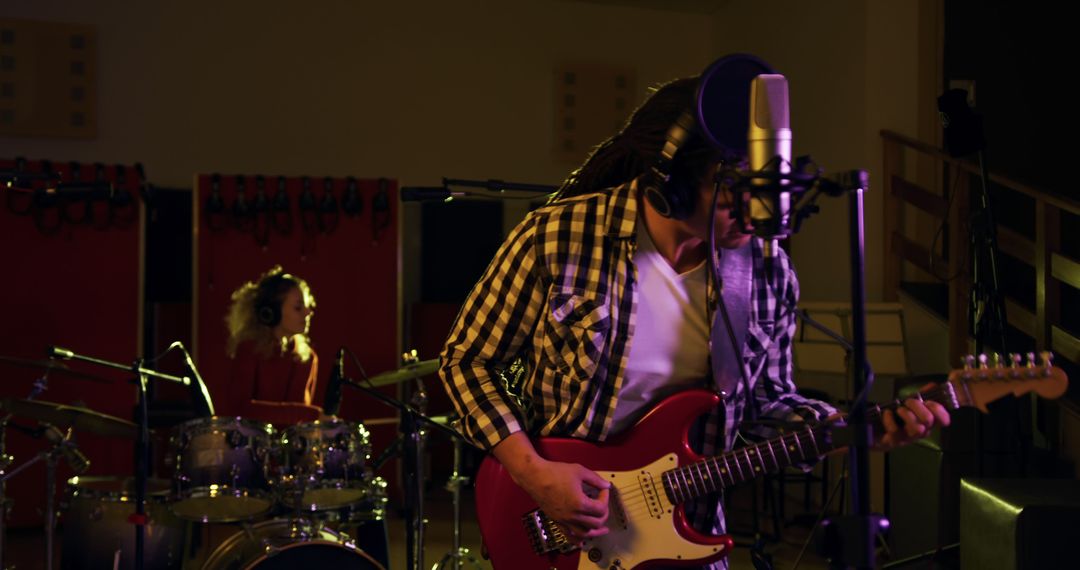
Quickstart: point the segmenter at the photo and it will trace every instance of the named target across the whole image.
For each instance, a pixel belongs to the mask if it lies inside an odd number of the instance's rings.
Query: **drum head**
[[[344,568],[363,570],[386,570],[364,551],[347,547],[336,543],[323,541],[309,541],[286,546],[269,554],[265,554],[242,568],[246,570],[294,570],[298,568],[313,568],[317,567]]]
[[[326,528],[316,521],[305,519],[275,519],[251,525],[228,538],[216,549],[203,566],[204,570],[226,570],[249,569],[267,570],[309,568],[354,568],[368,570],[386,570],[376,560],[355,545],[349,536]]]
[[[169,507],[176,516],[186,520],[197,522],[219,522],[223,523],[248,521],[266,514],[273,508],[274,502],[266,496],[242,490],[201,489],[186,493]]]

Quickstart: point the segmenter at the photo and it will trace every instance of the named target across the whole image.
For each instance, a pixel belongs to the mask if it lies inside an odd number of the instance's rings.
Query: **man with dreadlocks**
[[[693,133],[677,150],[663,196],[643,182],[665,142],[669,129],[693,101],[698,78],[685,78],[660,86],[631,116],[620,132],[597,147],[581,168],[571,174],[548,205],[533,212],[513,230],[465,302],[441,355],[440,375],[462,420],[460,429],[469,440],[494,454],[520,488],[577,540],[607,533],[609,483],[584,466],[543,459],[535,450],[529,436],[565,436],[600,442],[629,428],[655,404],[677,391],[711,385],[710,344],[718,295],[706,266],[710,229],[720,252],[742,250],[752,262],[749,321],[741,356],[751,377],[734,387],[691,435],[699,451],[710,455],[731,448],[749,407],[762,421],[741,430],[749,437],[771,437],[778,422],[826,420],[836,412],[828,404],[799,396],[793,383],[791,349],[799,284],[787,255],[778,250],[767,276],[760,240],[745,234],[731,216],[731,196],[713,182],[717,169],[733,160]],[[879,447],[890,447],[925,435],[935,423],[948,424],[948,413],[938,404],[911,401],[899,410],[903,427],[887,412]],[[689,519],[698,530],[720,534],[725,526],[716,497],[687,505]],[[517,387],[501,381],[512,365],[524,371]],[[672,188],[680,189],[686,203],[671,204]]]

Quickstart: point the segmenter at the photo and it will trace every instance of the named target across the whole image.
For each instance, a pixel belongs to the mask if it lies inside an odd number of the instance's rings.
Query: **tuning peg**
[[[964,377],[971,378],[971,371],[973,370],[975,363],[975,357],[970,354],[961,357],[961,363],[964,373]]]
[[[1041,365],[1044,369],[1044,375],[1049,377],[1052,373],[1052,366],[1053,354],[1049,351],[1042,351],[1040,354]]]
[[[992,367],[994,371],[994,376],[998,378],[1004,378],[1004,361],[1000,353],[994,352],[991,356],[992,363]]]
[[[986,353],[982,353],[978,355],[979,369],[985,370],[989,368],[988,363],[988,357]]]
[[[1010,365],[1010,370],[1009,375],[1014,378],[1019,377],[1020,371],[1020,367],[1023,360],[1022,356],[1018,353],[1009,353],[1008,358]]]

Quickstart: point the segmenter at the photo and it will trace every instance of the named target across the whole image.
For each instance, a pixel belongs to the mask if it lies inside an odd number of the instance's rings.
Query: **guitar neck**
[[[662,475],[664,487],[673,503],[681,503],[766,474],[779,472],[789,466],[815,460],[835,448],[830,436],[830,425],[822,423],[811,423],[801,428],[784,433],[774,438],[666,471]],[[961,406],[953,382],[947,382],[919,395],[925,400],[935,401],[952,411]],[[899,400],[889,404],[871,406],[866,409],[866,421],[879,428],[882,413],[888,409],[894,409],[902,404]]]
[[[678,504],[769,473],[776,473],[788,466],[817,459],[834,448],[830,435],[830,426],[823,423],[811,423],[801,428],[762,442],[666,471],[662,475],[663,484],[669,499]],[[987,355],[974,356],[965,357],[964,368],[949,373],[948,380],[914,397],[937,402],[950,411],[967,405],[987,413],[987,404],[1007,395],[1019,396],[1031,392],[1048,399],[1060,397],[1067,388],[1068,380],[1064,372],[1051,364],[1052,355],[1048,352],[1042,352],[1037,365],[1035,353],[1027,353],[1027,366],[1021,365],[1022,357],[1014,353],[1003,363],[1000,355],[994,355],[992,367]],[[867,422],[879,427],[883,411],[896,408],[903,404],[898,400],[884,406],[876,405],[866,409]]]

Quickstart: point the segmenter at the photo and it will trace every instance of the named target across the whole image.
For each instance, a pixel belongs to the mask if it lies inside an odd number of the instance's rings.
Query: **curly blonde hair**
[[[237,288],[231,295],[232,302],[225,317],[225,324],[229,334],[225,348],[230,358],[235,357],[238,345],[246,341],[253,342],[256,353],[269,357],[277,351],[283,352],[291,351],[300,362],[309,361],[313,353],[309,337],[305,332],[286,338],[275,338],[273,327],[265,322],[265,315],[260,319],[260,309],[267,310],[267,306],[276,306],[280,317],[280,308],[286,294],[294,288],[299,288],[309,307],[315,308],[315,299],[306,281],[296,276],[286,273],[279,264],[261,275],[257,281],[249,281]]]

